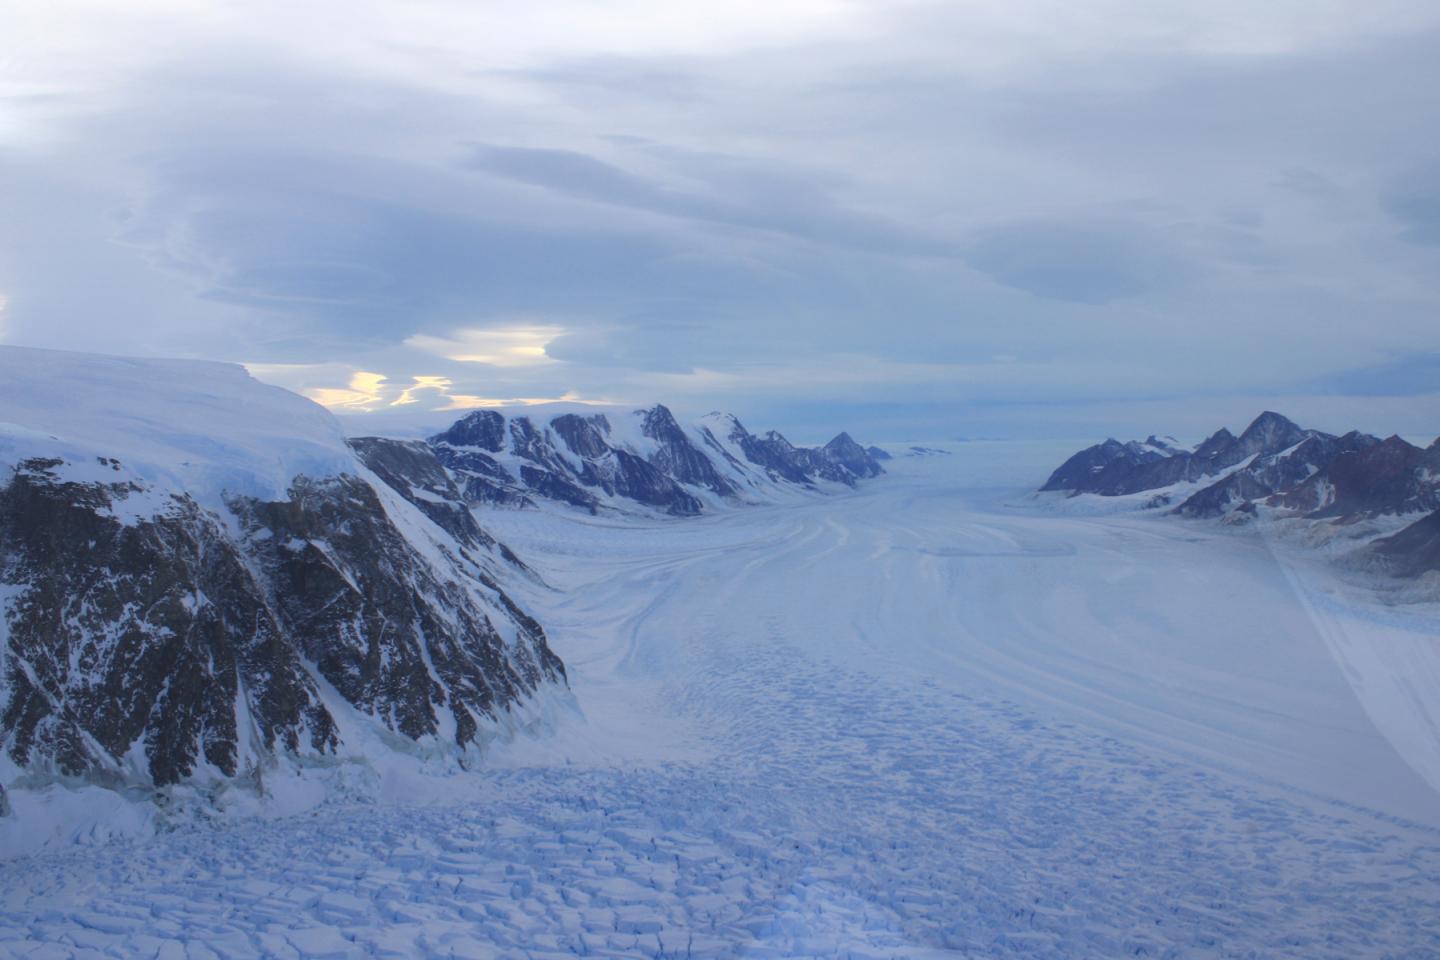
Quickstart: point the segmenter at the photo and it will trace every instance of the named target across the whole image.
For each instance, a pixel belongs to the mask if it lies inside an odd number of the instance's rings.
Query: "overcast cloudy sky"
[[[0,14],[0,341],[36,346],[233,360],[343,412],[369,415],[561,397],[727,410],[804,435],[852,425],[873,439],[1203,430],[1275,405],[1317,426],[1433,434],[1440,429],[1440,5],[1431,0],[872,2],[809,0],[343,3],[19,0]]]

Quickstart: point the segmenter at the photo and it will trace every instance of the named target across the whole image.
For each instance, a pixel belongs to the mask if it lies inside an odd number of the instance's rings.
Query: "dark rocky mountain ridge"
[[[714,414],[687,430],[666,407],[658,405],[611,419],[611,415],[563,413],[541,424],[528,415],[507,415],[491,410],[473,411],[427,441],[439,462],[451,473],[463,499],[470,503],[520,507],[533,506],[537,498],[555,501],[596,513],[602,509],[648,508],[679,517],[700,514],[708,503],[763,497],[766,488],[781,485],[813,490],[820,481],[853,486],[860,480],[884,473],[875,456],[843,432],[821,448],[796,447],[776,431],[757,438],[730,415]]]
[[[1222,428],[1191,450],[1158,447],[1151,441],[1123,443],[1110,439],[1075,454],[1054,471],[1041,490],[1116,496],[1150,493],[1146,506],[1168,507],[1181,516],[1242,521],[1266,510],[1278,516],[1345,523],[1385,516],[1428,515],[1393,536],[1378,541],[1369,549],[1384,567],[1411,575],[1437,569],[1432,537],[1440,504],[1440,439],[1423,449],[1397,436],[1382,439],[1355,431],[1339,436],[1302,428],[1278,413],[1264,412],[1238,437]]]

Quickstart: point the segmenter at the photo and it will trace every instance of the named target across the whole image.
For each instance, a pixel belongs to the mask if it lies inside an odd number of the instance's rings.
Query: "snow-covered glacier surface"
[[[485,526],[531,561],[545,579],[522,598],[544,620],[582,711],[546,743],[520,741],[491,755],[491,769],[381,802],[333,803],[285,820],[188,827],[149,839],[72,848],[5,864],[0,873],[0,954],[192,956],[649,956],[1440,957],[1440,607],[1419,603],[1388,607],[1302,553],[1251,532],[1132,516],[1075,516],[1022,494],[1057,451],[968,443],[947,457],[896,458],[888,478],[853,492],[680,520],[624,521],[529,511],[486,511]]]

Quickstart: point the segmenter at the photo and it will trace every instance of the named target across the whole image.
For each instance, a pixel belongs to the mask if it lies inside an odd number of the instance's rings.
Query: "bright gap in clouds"
[[[556,362],[546,352],[547,345],[567,332],[564,327],[549,325],[522,325],[508,327],[463,329],[453,332],[449,338],[418,333],[406,339],[404,345],[458,362],[479,363],[502,367],[522,367]]]
[[[530,406],[562,402],[589,405],[608,405],[614,401],[585,398],[573,390],[557,396],[516,396],[490,397],[453,391],[454,381],[449,377],[438,375],[414,375],[408,382],[391,380],[386,374],[358,369],[352,373],[344,387],[315,387],[300,389],[305,396],[337,413],[360,414],[371,413],[390,408],[410,407],[423,404],[429,394],[430,402],[424,407],[429,413],[515,406]],[[274,382],[282,369],[272,365],[252,364],[246,367],[256,378]]]

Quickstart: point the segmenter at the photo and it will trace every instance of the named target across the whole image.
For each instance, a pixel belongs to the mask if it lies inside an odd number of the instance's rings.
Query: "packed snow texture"
[[[0,470],[8,471],[20,458],[53,457],[94,464],[97,457],[122,457],[130,475],[159,487],[183,490],[207,508],[221,507],[221,494],[282,500],[295,476],[328,477],[354,468],[337,419],[322,407],[291,392],[257,382],[240,365],[199,361],[124,358],[7,346],[0,350]],[[96,466],[95,476],[114,481],[112,471]]]
[[[538,512],[486,514],[496,534],[536,561],[553,590],[528,587],[583,709],[547,744],[517,742],[485,772],[411,783],[412,792],[383,802],[332,803],[286,821],[187,827],[150,839],[59,851],[10,863],[0,875],[0,953],[17,955],[561,957],[797,957],[1440,957],[1440,794],[1435,793],[1440,608],[1382,606],[1299,553],[1250,531],[1129,516],[1059,516],[1021,493],[1030,480],[995,465],[1041,460],[1009,444],[963,444],[948,457],[897,459],[896,475],[852,493],[683,520],[627,521]]]

